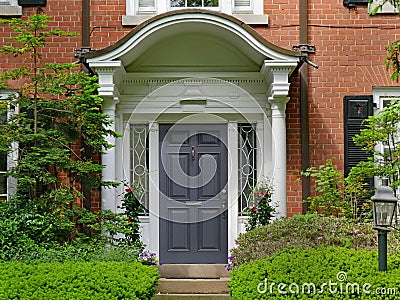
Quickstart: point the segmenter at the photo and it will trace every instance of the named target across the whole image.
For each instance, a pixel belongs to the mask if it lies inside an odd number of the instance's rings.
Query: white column
[[[102,180],[115,182],[117,181],[116,166],[116,151],[115,146],[104,151],[101,157],[102,161],[102,164],[104,167],[102,171]],[[117,211],[117,193],[115,188],[109,187],[102,187],[101,200],[102,198],[102,210],[108,210]],[[115,131],[115,126],[116,120],[115,115],[116,105],[118,102],[118,98],[106,97],[104,100],[102,107],[102,112],[107,115],[112,122],[108,125],[107,129]],[[109,144],[114,145],[116,144],[116,138],[110,135],[106,137],[106,140]]]
[[[273,166],[272,181],[274,191],[272,197],[272,202],[276,209],[276,217],[283,217],[287,215],[287,194],[286,171],[286,122],[286,117],[285,113],[286,109],[286,104],[289,100],[289,74],[292,68],[291,66],[283,65],[279,66],[269,66],[269,78],[270,84],[268,101],[270,105],[271,111],[272,151],[272,158]]]
[[[107,115],[112,122],[106,128],[116,132],[116,106],[119,101],[119,94],[117,83],[121,82],[125,72],[121,61],[115,60],[116,61],[89,62],[90,67],[97,73],[99,80],[98,94],[103,98],[102,112]],[[120,180],[116,167],[117,163],[116,156],[116,147],[109,148],[102,155],[102,163],[104,167],[102,171],[102,180],[116,182]],[[117,189],[110,187],[103,187],[101,193],[102,209],[105,210],[107,209],[116,212],[117,210],[117,196],[123,187]],[[116,139],[112,136],[107,136],[106,141],[110,144],[116,146]]]
[[[273,204],[276,205],[276,217],[282,217],[286,216],[286,201],[287,197],[286,190],[286,134],[285,113],[286,103],[288,99],[286,98],[279,102],[275,99],[271,100],[272,118],[272,137],[273,141],[272,148],[272,153],[273,171],[272,178],[274,191],[272,197]]]

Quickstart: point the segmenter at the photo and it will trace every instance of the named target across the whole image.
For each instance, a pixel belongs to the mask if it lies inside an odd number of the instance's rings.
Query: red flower
[[[130,217],[129,219],[128,217],[127,222],[130,223],[131,221]]]
[[[253,208],[254,213],[255,212],[257,211],[257,207],[255,205]]]
[[[132,192],[136,189],[133,187],[128,187],[130,188],[126,189],[126,192]]]
[[[265,190],[264,192],[263,190],[263,195],[267,195],[268,193],[269,192]]]
[[[259,192],[255,192],[255,196],[258,197],[259,196]]]
[[[250,229],[246,227],[245,230],[247,233]]]

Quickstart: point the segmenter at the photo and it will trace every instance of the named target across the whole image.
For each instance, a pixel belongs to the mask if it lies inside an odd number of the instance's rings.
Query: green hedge
[[[58,299],[72,299],[76,300],[93,299],[150,299],[155,293],[155,289],[159,275],[156,268],[138,263],[108,262],[87,262],[65,263],[49,263],[25,264],[20,262],[0,263],[0,299],[38,299],[42,300],[49,299],[53,300]]]
[[[296,215],[292,217],[279,219],[265,226],[261,226],[239,236],[237,240],[237,247],[233,249],[232,253],[233,259],[233,267],[255,260],[267,258],[276,252],[288,246],[293,246],[305,249],[323,246],[328,247],[332,246],[359,249],[377,249],[377,231],[372,229],[372,223],[360,224],[356,224],[344,218],[328,217],[324,217],[314,214]],[[393,232],[388,233],[388,238],[389,242],[388,247],[389,251],[393,253],[400,250],[399,233]]]
[[[378,264],[377,251],[369,250],[360,250],[331,247],[322,247],[311,249],[304,249],[289,247],[264,260],[253,261],[242,265],[232,273],[230,287],[231,299],[354,299],[400,299],[400,257],[395,255],[388,255],[388,272],[378,272]]]

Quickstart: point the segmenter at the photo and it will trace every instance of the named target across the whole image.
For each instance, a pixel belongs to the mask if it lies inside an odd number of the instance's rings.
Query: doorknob
[[[220,192],[223,194],[226,194],[227,191],[224,189]]]

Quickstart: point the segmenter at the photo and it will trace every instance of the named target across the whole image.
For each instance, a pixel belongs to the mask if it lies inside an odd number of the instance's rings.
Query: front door
[[[160,125],[160,256],[160,263],[226,263],[227,257],[227,126],[219,124],[200,125],[176,124],[174,125]]]

